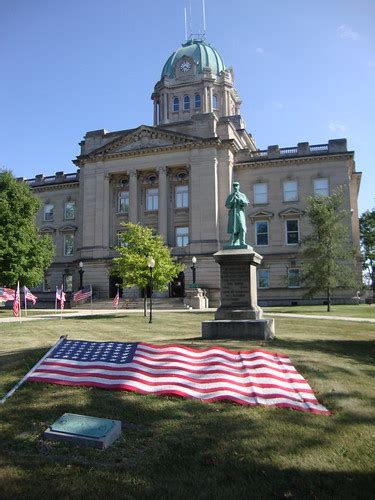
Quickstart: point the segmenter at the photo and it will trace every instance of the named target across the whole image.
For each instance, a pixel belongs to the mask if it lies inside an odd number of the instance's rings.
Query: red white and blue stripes
[[[224,400],[244,405],[259,405],[285,407],[329,416],[329,411],[317,401],[310,386],[292,365],[288,356],[259,349],[255,350],[235,352],[219,347],[198,350],[179,345],[155,345],[144,343],[133,344],[117,343],[104,343],[66,340],[63,346],[57,352],[53,351],[49,357],[29,376],[29,380],[34,381],[60,384],[93,386],[107,389],[132,391],[144,394],[165,395],[175,395],[187,398],[195,398],[207,402]]]

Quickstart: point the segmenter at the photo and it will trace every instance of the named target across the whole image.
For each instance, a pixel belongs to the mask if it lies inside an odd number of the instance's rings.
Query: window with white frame
[[[64,248],[64,256],[70,256],[74,255],[74,234],[64,234],[63,240]]]
[[[189,198],[188,185],[179,185],[175,187],[175,208],[187,208],[189,205]]]
[[[194,105],[195,109],[200,109],[201,107],[201,95],[199,94],[195,94]]]
[[[179,247],[184,247],[188,245],[189,243],[189,228],[187,227],[176,227],[176,246]]]
[[[299,243],[299,220],[297,219],[289,219],[285,221],[286,225],[286,243],[289,245],[295,245]]]
[[[158,210],[158,188],[150,188],[146,190],[146,210],[149,211],[154,211]]]
[[[288,271],[288,287],[291,288],[299,288],[300,286],[300,269],[296,268],[289,268]]]
[[[179,98],[177,97],[176,96],[173,100],[173,110],[174,112],[178,112],[179,110]]]
[[[267,269],[258,269],[257,277],[258,279],[258,288],[260,289],[264,289],[269,288],[269,270]]]
[[[284,181],[283,186],[283,200],[286,202],[298,201],[298,185],[297,181],[292,180],[294,181]]]
[[[46,203],[44,206],[44,221],[50,221],[54,219],[54,205],[49,203]]]
[[[190,110],[190,97],[187,95],[185,95],[184,98],[184,110],[186,111]]]
[[[317,196],[328,196],[329,194],[329,186],[328,179],[326,178],[320,178],[318,179],[314,179],[314,195]]]
[[[256,245],[259,246],[267,246],[269,243],[269,225],[268,221],[256,221],[255,226],[255,237]]]
[[[127,191],[122,191],[118,193],[118,199],[117,212],[120,213],[128,213],[129,209],[129,192]]]
[[[64,205],[64,219],[67,220],[74,220],[75,218],[75,212],[76,206],[75,201],[66,201]]]
[[[268,187],[267,183],[257,183],[253,185],[253,190],[254,204],[259,204],[268,203]]]

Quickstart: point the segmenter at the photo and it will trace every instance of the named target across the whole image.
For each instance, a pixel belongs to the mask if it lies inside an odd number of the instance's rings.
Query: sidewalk
[[[356,322],[365,322],[375,324],[375,319],[367,318],[336,316],[315,315],[288,313],[271,313],[264,312],[265,316],[272,317],[284,317],[308,319],[313,319]],[[63,313],[63,319],[78,317],[110,315],[119,314],[135,314],[133,313],[143,314],[143,310],[137,309],[121,309],[117,310],[103,309],[97,309],[93,310],[89,309],[82,309],[75,312],[69,312]],[[202,310],[164,309],[164,310],[159,309],[154,311],[154,314],[173,313],[214,313],[217,308],[209,308]],[[44,314],[42,309],[40,314],[34,315],[26,317],[22,317],[22,322],[31,321],[35,321],[43,319],[52,320],[50,319],[60,320],[61,316],[60,313],[55,314],[54,312]],[[4,318],[0,318],[0,323],[14,323],[20,321],[12,316]]]

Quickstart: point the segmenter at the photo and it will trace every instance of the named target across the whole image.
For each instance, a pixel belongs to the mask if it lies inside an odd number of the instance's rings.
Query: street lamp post
[[[192,264],[191,268],[192,272],[192,287],[195,288],[196,288],[196,264],[197,260],[195,256],[193,256],[192,259]]]
[[[80,261],[79,264],[79,272],[78,270],[80,277],[80,284],[79,289],[82,290],[83,288],[83,280],[84,268],[83,270],[84,265],[82,261]]]
[[[150,270],[150,312],[149,323],[152,323],[152,303],[153,283],[153,269],[155,265],[155,261],[152,256],[150,256],[148,262],[148,266]]]

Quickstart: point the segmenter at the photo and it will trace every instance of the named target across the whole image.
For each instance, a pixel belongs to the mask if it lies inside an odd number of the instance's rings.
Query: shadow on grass
[[[271,344],[276,349],[285,349],[298,351],[313,352],[315,351],[345,358],[349,358],[359,363],[373,364],[375,357],[375,341],[367,341],[363,340],[359,341],[353,340],[293,340],[283,340],[282,338],[278,338]]]
[[[280,497],[311,498],[355,498],[359,490],[363,496],[370,492],[371,474],[364,472],[335,472],[320,466],[311,471],[293,465],[293,459],[307,453],[320,459],[322,449],[334,439],[334,434],[345,430],[343,425],[334,427],[330,419],[278,409],[263,409],[245,408],[223,403],[207,405],[200,402],[167,397],[161,398],[86,388],[54,386],[30,383],[9,405],[1,408],[1,418],[8,425],[2,435],[2,451],[8,468],[16,468],[17,474],[1,477],[2,490],[9,495],[35,498],[53,494],[66,498],[72,494],[76,497],[102,498],[106,496],[137,498],[215,498],[249,498],[249,490],[254,498]],[[70,412],[123,420],[123,436],[109,449],[102,452],[63,443],[44,442],[40,437],[44,429],[64,412]],[[291,463],[287,468],[275,465],[280,454]],[[293,440],[287,438],[288,430],[293,430]]]

